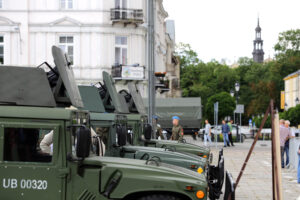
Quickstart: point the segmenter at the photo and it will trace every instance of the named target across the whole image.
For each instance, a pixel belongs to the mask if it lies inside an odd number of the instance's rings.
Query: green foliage
[[[254,117],[253,121],[255,122],[255,126],[258,128],[260,127],[264,116],[258,116]],[[271,128],[271,119],[270,115],[269,115],[263,127],[264,128]]]
[[[290,108],[286,111],[282,112],[279,113],[279,117],[280,119],[289,120],[291,122],[291,126],[298,126],[300,123],[300,104],[295,107]],[[255,123],[258,128],[261,124],[263,117],[261,116],[255,116],[253,120]],[[264,128],[271,128],[271,120],[269,115],[265,124]]]
[[[202,104],[206,106],[209,98],[216,94],[223,92],[229,93],[231,89],[234,89],[235,82],[240,82],[240,90],[238,94],[239,98],[238,103],[245,105],[245,115],[243,115],[243,122],[247,123],[249,118],[264,113],[269,103],[270,99],[274,99],[276,108],[280,108],[280,91],[284,89],[284,83],[283,78],[292,73],[300,69],[300,29],[296,29],[280,33],[278,42],[275,46],[276,53],[276,59],[274,60],[263,63],[256,63],[250,58],[245,57],[239,58],[236,68],[230,67],[224,63],[220,63],[214,60],[207,63],[202,62],[195,51],[191,49],[190,45],[181,43],[177,47],[176,53],[181,62],[181,79],[182,95],[185,97],[202,97]],[[207,112],[204,112],[204,117],[211,118],[211,113]],[[205,106],[203,110],[207,110]],[[230,113],[225,114],[230,116]],[[210,116],[205,116],[207,114]]]
[[[278,42],[274,47],[277,53],[277,58],[282,59],[293,56],[299,56],[300,54],[300,29],[295,29],[297,30],[290,30],[280,33],[278,38]]]
[[[203,105],[205,105],[208,98],[216,93],[224,91],[230,91],[235,82],[238,78],[235,72],[231,70],[228,66],[221,64],[215,61],[207,63],[200,62],[196,65],[192,65],[186,66],[182,69],[181,78],[181,85],[183,89],[183,96],[188,97],[196,97],[201,96]]]
[[[298,126],[300,123],[300,104],[295,107],[290,108],[281,115],[282,118],[281,119],[289,120],[290,121],[292,126]]]
[[[175,55],[179,57],[180,61],[180,63],[181,69],[187,66],[193,65],[197,65],[200,61],[198,57],[198,54],[193,50],[192,50],[190,45],[188,44],[180,43],[176,46],[176,50]]]
[[[214,104],[215,102],[219,102],[219,111],[218,116],[219,120],[221,120],[225,118],[227,116],[232,114],[235,108],[236,104],[235,105],[235,100],[229,93],[225,92],[221,92],[221,93],[216,94],[208,98],[207,102],[205,106],[205,115],[212,123],[214,120]]]

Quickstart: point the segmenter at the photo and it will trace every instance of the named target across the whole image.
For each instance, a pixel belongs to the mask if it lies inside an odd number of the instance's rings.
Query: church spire
[[[259,23],[259,19],[258,17],[257,26],[255,29],[255,40],[253,41],[254,47],[254,48],[252,53],[254,62],[262,63],[264,60],[263,42],[263,40],[261,38],[261,28]]]

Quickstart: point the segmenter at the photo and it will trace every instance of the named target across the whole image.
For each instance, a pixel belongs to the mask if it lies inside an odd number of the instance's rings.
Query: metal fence
[[[296,169],[298,168],[298,151],[300,143],[300,139],[299,137],[297,138],[293,138],[289,140],[289,157],[290,167]]]

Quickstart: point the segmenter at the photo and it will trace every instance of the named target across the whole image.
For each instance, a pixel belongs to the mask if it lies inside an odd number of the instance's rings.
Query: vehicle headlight
[[[204,170],[200,167],[197,169],[197,172],[200,174],[202,174]]]

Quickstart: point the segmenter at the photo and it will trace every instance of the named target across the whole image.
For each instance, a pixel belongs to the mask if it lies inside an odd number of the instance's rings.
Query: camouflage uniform
[[[183,130],[182,126],[178,125],[177,126],[173,126],[172,131],[171,141],[172,140],[182,140],[183,138],[184,133]]]

